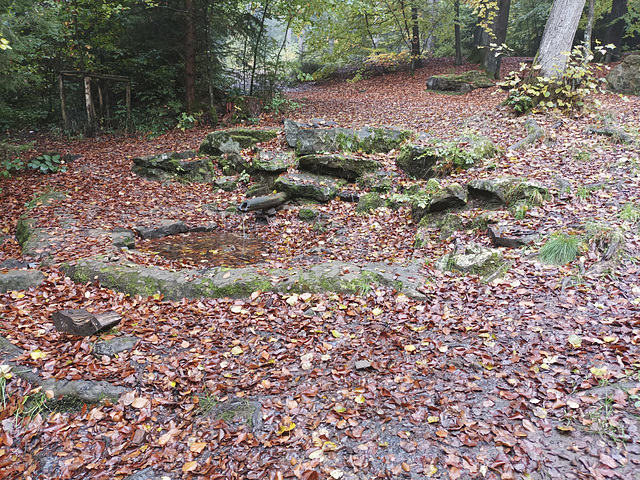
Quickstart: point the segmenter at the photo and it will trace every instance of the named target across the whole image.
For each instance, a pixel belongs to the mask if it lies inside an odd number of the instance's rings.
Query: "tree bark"
[[[536,65],[540,65],[540,73],[543,77],[558,78],[564,74],[566,66],[580,18],[585,4],[585,0],[554,0],[537,55]]]
[[[185,0],[185,43],[184,47],[185,63],[185,81],[186,109],[188,114],[192,114],[195,101],[196,56],[195,37],[195,28],[194,21],[195,13],[193,0]]]
[[[590,54],[592,50],[591,46],[593,29],[595,16],[595,0],[589,0],[588,5],[588,12],[587,23],[584,34],[585,54],[585,59]]]
[[[416,6],[412,6],[411,9],[412,30],[411,45],[411,72],[415,71],[415,69],[419,68],[421,63],[420,58],[420,47],[419,34],[418,13],[418,9]]]
[[[251,73],[251,79],[250,84],[249,95],[253,95],[255,75],[257,69],[257,65],[258,55],[260,43],[262,39],[265,28],[265,24],[270,4],[270,0],[266,0],[263,13],[260,24],[260,28],[256,40],[254,48],[253,57],[253,63]]]
[[[492,33],[485,57],[484,65],[487,73],[495,78],[499,78],[502,57],[501,50],[498,49],[506,40],[511,0],[498,0],[497,5],[497,11],[492,24]],[[495,43],[496,47],[490,45]]]
[[[628,11],[628,0],[613,0],[611,10],[606,19],[608,24],[604,40],[605,45],[613,44],[617,48],[608,51],[604,58],[604,63],[609,63],[618,59],[619,59],[618,50],[620,48],[625,31],[626,26],[626,22],[624,18],[622,18]]]
[[[455,0],[454,5],[455,17],[454,24],[455,46],[455,65],[461,65],[463,62],[462,55],[461,42],[460,19],[460,0]]]

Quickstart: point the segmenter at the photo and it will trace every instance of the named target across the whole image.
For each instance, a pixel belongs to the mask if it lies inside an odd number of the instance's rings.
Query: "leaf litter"
[[[15,362],[25,369],[37,368],[42,376],[62,380],[103,380],[126,389],[122,398],[68,412],[43,411],[28,421],[15,414],[32,387],[13,375],[7,382],[7,403],[0,413],[0,472],[4,478],[123,478],[144,470],[162,478],[489,478],[630,478],[640,465],[638,422],[640,411],[640,332],[637,224],[620,217],[624,204],[638,201],[638,149],[584,132],[611,115],[630,132],[640,128],[638,99],[603,95],[601,110],[568,117],[537,115],[536,120],[552,140],[523,151],[506,151],[486,165],[451,175],[457,183],[496,175],[525,177],[552,186],[553,197],[516,222],[505,207],[490,214],[545,234],[570,230],[587,221],[622,230],[627,250],[620,263],[599,277],[586,274],[597,257],[592,243],[572,265],[541,265],[533,255],[541,245],[506,253],[512,265],[505,278],[483,285],[477,277],[441,272],[432,267],[434,259],[450,250],[453,243],[432,239],[423,249],[412,248],[416,229],[406,208],[382,209],[369,216],[354,215],[354,205],[335,201],[317,208],[326,216],[319,226],[298,221],[295,208],[282,210],[267,226],[245,221],[247,233],[269,244],[264,269],[312,264],[308,251],[321,244],[321,260],[400,263],[423,257],[426,302],[416,302],[388,287],[373,285],[358,294],[279,294],[258,292],[246,299],[163,300],[162,296],[125,296],[90,281],[79,285],[64,277],[57,264],[41,268],[47,279],[38,289],[0,295],[0,328],[2,335],[25,352]],[[63,236],[63,223],[75,233],[42,248],[60,263],[107,251],[107,238],[86,235],[90,229],[130,228],[173,217],[194,226],[215,222],[222,233],[237,234],[242,231],[241,218],[219,213],[243,200],[246,186],[227,194],[207,185],[163,184],[143,180],[130,173],[131,158],[139,155],[196,148],[208,131],[171,132],[150,142],[133,137],[99,137],[70,142],[38,135],[37,148],[83,154],[66,173],[44,176],[28,173],[1,181],[3,234],[12,234],[27,202],[48,190],[67,191],[67,198],[28,211],[40,224]],[[511,117],[498,105],[505,95],[496,89],[478,90],[464,96],[445,96],[425,91],[426,77],[453,67],[436,61],[412,77],[400,72],[351,84],[337,82],[315,85],[289,95],[304,105],[292,114],[299,119],[319,117],[349,126],[394,124],[454,139],[468,130],[487,135],[504,148],[524,136],[523,119]],[[53,311],[79,307],[96,312],[114,310],[124,317],[113,336],[134,335],[140,339],[133,349],[111,357],[94,357],[91,344],[99,338],[79,339],[56,332],[50,320]],[[129,252],[129,261],[169,269],[182,267],[182,261]],[[0,259],[21,257],[19,245],[10,237],[0,245]],[[489,244],[483,231],[456,232],[457,241]],[[378,158],[392,171],[397,151]],[[557,187],[559,178],[571,185],[569,192]],[[279,118],[265,118],[263,123],[278,126]],[[271,143],[282,148],[282,136]],[[581,275],[576,283],[563,280]]]

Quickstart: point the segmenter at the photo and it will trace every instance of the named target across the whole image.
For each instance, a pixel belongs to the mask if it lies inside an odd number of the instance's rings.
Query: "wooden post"
[[[129,129],[130,125],[130,121],[131,99],[131,83],[129,79],[126,84],[126,100],[127,122],[127,132]]]
[[[101,85],[102,84],[98,83],[98,89],[99,105],[99,109],[100,117],[102,118],[104,115],[104,109],[103,96],[102,92]]]
[[[59,74],[58,79],[60,93],[61,109],[63,123],[65,130],[68,130],[69,128],[67,113],[66,108],[66,99],[64,89],[64,82],[62,74]]]

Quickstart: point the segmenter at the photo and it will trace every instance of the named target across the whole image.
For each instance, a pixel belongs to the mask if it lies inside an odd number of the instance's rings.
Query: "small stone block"
[[[371,367],[371,363],[369,361],[365,360],[355,361],[355,366],[356,370],[363,370],[368,368]]]
[[[106,312],[102,314],[95,315],[83,309],[78,310],[64,310],[55,312],[52,316],[52,321],[57,330],[66,333],[79,336],[90,336],[101,330],[110,328],[118,324],[122,317],[115,312]]]

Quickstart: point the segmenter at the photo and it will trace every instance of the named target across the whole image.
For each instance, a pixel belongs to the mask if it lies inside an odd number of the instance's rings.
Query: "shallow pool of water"
[[[236,267],[253,264],[263,261],[268,254],[266,242],[254,237],[246,237],[229,233],[202,232],[169,236],[158,239],[148,240],[136,246],[138,250],[150,254],[155,254],[167,259],[172,260],[199,267],[211,267],[215,266]]]

